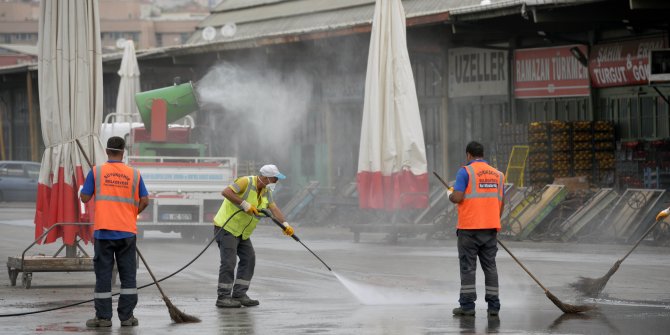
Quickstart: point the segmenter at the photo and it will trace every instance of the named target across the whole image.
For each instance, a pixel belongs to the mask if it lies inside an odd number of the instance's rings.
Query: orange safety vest
[[[501,226],[500,219],[500,210],[503,204],[503,173],[497,170],[484,162],[479,161],[475,161],[464,167],[467,172],[469,177],[469,181],[464,194],[464,198],[462,202],[458,204],[458,229],[495,229],[500,230]]]
[[[94,167],[95,193],[95,203],[94,230],[110,230],[137,233],[137,228],[136,224],[139,206],[139,185],[140,175],[138,170],[130,167],[122,163],[106,163],[101,166]]]

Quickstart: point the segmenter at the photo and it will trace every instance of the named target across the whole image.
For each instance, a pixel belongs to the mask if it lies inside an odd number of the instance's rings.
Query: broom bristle
[[[200,319],[194,316],[189,315],[180,311],[177,307],[172,304],[170,300],[166,297],[164,297],[164,301],[168,309],[171,319],[176,323],[196,323],[201,321]]]
[[[545,293],[548,298],[560,309],[565,313],[578,313],[585,312],[591,310],[595,308],[594,306],[582,305],[576,305],[566,304],[562,302],[555,296],[551,292],[547,290]]]
[[[597,297],[602,291],[612,276],[618,269],[621,263],[621,260],[618,260],[613,266],[605,275],[599,278],[593,279],[595,278],[579,277],[578,281],[570,284],[571,287],[582,294],[589,297]]]

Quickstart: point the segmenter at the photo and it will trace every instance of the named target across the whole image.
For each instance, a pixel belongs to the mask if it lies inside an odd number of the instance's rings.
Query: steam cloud
[[[281,157],[288,158],[288,150],[293,139],[292,135],[297,128],[301,126],[308,112],[312,94],[312,84],[307,75],[299,72],[290,73],[255,65],[223,62],[213,67],[196,85],[201,104],[211,110],[223,112],[227,124],[234,123],[235,127],[225,126],[223,141],[238,141],[229,155],[238,155],[242,159],[254,159],[275,160]]]

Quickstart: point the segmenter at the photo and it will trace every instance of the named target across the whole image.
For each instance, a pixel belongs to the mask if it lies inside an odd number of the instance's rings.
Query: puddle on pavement
[[[670,311],[670,304],[666,303],[662,303],[649,301],[640,301],[624,300],[605,298],[592,298],[588,299],[585,299],[585,301],[590,302],[601,305],[624,306],[635,307],[639,307],[662,308]]]

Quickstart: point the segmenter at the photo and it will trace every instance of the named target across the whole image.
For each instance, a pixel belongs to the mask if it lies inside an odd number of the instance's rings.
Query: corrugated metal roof
[[[187,43],[192,44],[208,43],[202,39],[201,31],[204,27],[211,26],[218,28],[227,23],[235,23],[238,28],[234,37],[223,37],[219,28],[215,37],[210,43],[243,41],[257,38],[301,34],[322,31],[329,31],[371,24],[374,8],[374,0],[296,0],[278,3],[262,7],[258,7],[222,13],[214,13],[200,24],[198,30]],[[433,14],[446,13],[451,9],[470,5],[478,4],[481,0],[404,0],[403,3],[407,18],[425,16]]]
[[[269,5],[224,12],[214,13],[201,22],[197,27],[202,28],[209,26],[218,27],[230,22],[234,22],[238,25],[249,22],[260,21],[279,18],[296,17],[313,13],[330,11],[371,4],[374,0],[297,0],[293,1],[286,1]]]
[[[23,64],[0,67],[0,75],[3,74],[7,74],[20,73],[30,71],[36,71],[38,66],[37,67],[37,63],[32,63],[28,64]]]
[[[29,55],[33,56],[37,56],[38,50],[37,45],[31,45],[9,44],[0,44],[0,48],[7,50],[8,50],[21,54]]]
[[[449,11],[452,16],[456,16],[466,14],[486,12],[490,12],[502,9],[524,5],[529,6],[559,5],[576,5],[597,2],[607,0],[499,0],[497,1],[493,1],[489,4],[483,5],[480,3],[453,9]]]
[[[290,0],[224,0],[212,11],[214,12],[227,11],[251,7],[260,6],[274,3],[292,1]]]

